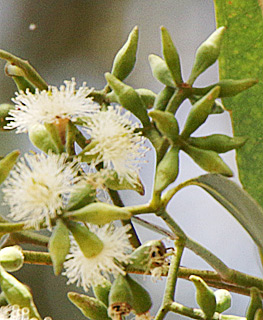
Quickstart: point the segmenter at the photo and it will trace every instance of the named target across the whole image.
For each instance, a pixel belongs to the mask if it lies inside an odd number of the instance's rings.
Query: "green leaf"
[[[219,59],[220,79],[226,79],[231,78],[235,79],[254,78],[259,79],[259,84],[233,97],[222,99],[226,108],[231,111],[234,133],[239,136],[246,135],[250,138],[244,147],[240,148],[237,152],[237,160],[239,169],[240,179],[245,189],[263,206],[263,184],[259,178],[262,174],[263,162],[263,102],[263,43],[262,39],[263,35],[263,25],[262,12],[259,3],[263,4],[263,0],[240,0],[230,1],[214,0],[216,11],[217,26],[225,25],[227,29],[224,36],[222,49]]]
[[[208,175],[203,175],[191,181],[191,184],[200,186],[206,191],[230,212],[249,234],[262,251],[263,248],[263,210],[258,204],[246,191],[241,188],[235,183],[226,178],[221,175],[217,174],[206,174]]]

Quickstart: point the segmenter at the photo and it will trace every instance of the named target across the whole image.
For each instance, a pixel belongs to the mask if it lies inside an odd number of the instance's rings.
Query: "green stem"
[[[30,65],[28,61],[22,59],[17,57],[6,51],[2,50],[0,50],[0,58],[5,60],[17,66],[23,70],[25,78],[34,85],[41,90],[46,90],[48,89],[48,85],[32,66]]]
[[[127,206],[124,208],[132,214],[132,215],[141,214],[152,213],[153,211],[152,207],[148,204],[144,204],[142,205],[131,206]]]
[[[76,138],[75,134],[76,132],[74,124],[69,120],[67,124],[66,131],[66,151],[68,155],[73,156],[75,155],[75,145],[74,145]]]
[[[36,233],[29,231],[21,231],[23,232],[18,232],[10,234],[10,240],[13,241],[18,244],[23,243],[27,243],[40,246],[46,247],[48,246],[49,238],[47,236]]]
[[[29,251],[23,250],[24,259],[24,263],[31,264],[48,265],[52,265],[52,261],[49,253],[45,252],[41,252]]]
[[[8,223],[0,223],[0,234],[10,233],[11,232],[15,232],[19,231],[24,230],[25,224],[23,223],[10,223],[6,222]]]
[[[180,228],[178,224],[176,224],[176,223],[167,212],[167,211],[163,209],[156,213],[156,214],[161,217],[172,231],[178,238],[183,239],[187,239],[187,237],[183,230]]]

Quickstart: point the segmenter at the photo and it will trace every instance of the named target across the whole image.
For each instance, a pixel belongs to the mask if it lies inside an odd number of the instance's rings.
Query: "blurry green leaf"
[[[223,176],[218,174],[207,174],[192,180],[192,184],[197,185],[205,190],[232,214],[249,234],[262,251],[263,248],[263,210],[251,196],[245,191],[236,184]]]
[[[260,182],[263,175],[263,85],[263,28],[262,9],[258,3],[263,3],[263,0],[240,0],[230,1],[214,0],[216,11],[217,26],[227,26],[227,29],[224,36],[222,50],[219,59],[220,79],[226,79],[231,78],[235,79],[254,78],[259,79],[259,84],[250,89],[230,98],[224,98],[223,102],[227,110],[231,110],[233,125],[235,135],[247,135],[249,138],[245,146],[241,148],[237,152],[237,159],[241,181],[245,189],[263,206],[263,183]]]

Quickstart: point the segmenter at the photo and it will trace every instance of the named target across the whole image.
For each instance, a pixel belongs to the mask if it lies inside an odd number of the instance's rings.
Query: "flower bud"
[[[230,308],[231,306],[231,295],[228,290],[223,289],[219,289],[221,290],[217,290],[214,292],[216,299],[216,312],[221,313]]]
[[[104,245],[102,240],[100,240],[98,236],[90,231],[87,227],[78,223],[71,221],[72,222],[68,223],[68,227],[81,250],[84,256],[88,258],[91,258],[98,255],[103,249]]]
[[[79,209],[89,204],[90,203],[94,202],[94,201],[96,197],[96,190],[91,184],[87,183],[84,181],[80,181],[76,186],[74,190],[70,195],[66,210],[71,211]]]
[[[247,139],[246,137],[230,137],[226,135],[220,134],[214,134],[212,135],[195,138],[196,137],[191,137],[188,139],[188,143],[193,146],[199,148],[207,150],[211,150],[216,152],[219,153],[224,153],[229,151],[233,149],[236,149],[242,146],[246,143]]]
[[[233,176],[233,172],[232,171],[225,163],[216,152],[209,150],[200,149],[189,145],[184,145],[182,149],[203,169],[206,171],[213,173],[218,173],[228,177],[232,177]]]
[[[218,96],[220,91],[220,87],[215,87],[210,91],[202,98],[195,103],[192,107],[189,113],[183,130],[181,134],[182,138],[187,138],[198,128],[204,123],[211,112],[215,100]]]
[[[187,82],[191,85],[193,84],[197,77],[209,67],[216,62],[220,52],[223,35],[225,31],[226,27],[220,27],[204,42],[201,45],[197,50],[196,54],[193,68],[189,79]]]
[[[150,117],[154,120],[159,131],[165,136],[175,143],[177,142],[177,138],[179,133],[179,127],[178,123],[176,119],[172,113],[158,110],[154,110],[150,112],[149,113]]]
[[[120,180],[120,179],[118,176],[117,172],[112,170],[109,175],[109,176],[105,181],[105,186],[113,190],[133,190],[137,192],[141,195],[143,195],[145,194],[145,190],[143,185],[141,181],[139,176],[135,173],[134,174],[134,179],[133,183],[130,183],[125,177]]]
[[[139,27],[135,26],[129,35],[127,42],[124,45],[115,56],[111,72],[114,76],[120,80],[124,80],[130,73],[132,71],[136,61],[136,55],[138,43],[138,28]]]
[[[24,261],[24,257],[22,251],[22,249],[18,246],[9,246],[11,247],[6,247],[0,250],[0,263],[4,269],[10,272],[13,272],[18,270],[22,268]]]
[[[108,307],[109,301],[109,293],[111,289],[111,282],[104,278],[103,282],[95,286],[93,286],[93,289],[95,297],[100,300],[100,301],[104,303],[104,305]]]
[[[109,294],[109,302],[108,315],[114,320],[120,319],[123,316],[129,315],[130,312],[132,308],[133,300],[133,295],[130,286],[126,277],[121,274],[119,274],[113,283]]]
[[[182,83],[183,82],[182,78],[181,71],[180,61],[178,53],[166,28],[162,27],[161,26],[162,41],[163,51],[163,55],[166,63],[170,71],[174,81],[177,85]]]
[[[14,166],[16,162],[18,157],[19,157],[20,153],[18,150],[15,150],[7,155],[2,159],[0,161],[0,184],[2,184],[8,176],[10,172]]]
[[[35,317],[39,319],[41,319],[41,318],[39,314],[33,301],[33,299],[31,294],[28,288],[14,277],[5,271],[3,267],[1,265],[0,268],[0,284],[2,291],[5,295],[6,299],[10,305],[19,305],[21,308],[25,307],[29,309],[30,313],[30,318]]]
[[[120,104],[125,108],[130,111],[141,121],[144,126],[148,126],[150,125],[150,121],[146,110],[146,107],[143,102],[138,93],[131,87],[125,84],[116,78],[116,77],[109,73],[105,73],[105,77],[109,85],[114,91],[118,98]]]
[[[160,91],[155,100],[153,108],[156,110],[159,110],[164,111],[171,98],[175,92],[175,89],[171,87],[167,86],[161,91]]]
[[[148,241],[133,251],[130,257],[130,264],[127,265],[126,270],[128,273],[130,269],[131,270],[135,269],[143,271],[152,271],[153,269],[161,267],[166,264],[165,262],[166,256],[165,258],[166,249],[162,241],[160,240],[150,240],[152,241]]]
[[[128,275],[126,275],[126,278],[128,282],[133,295],[132,309],[136,315],[141,315],[147,313],[150,309],[152,305],[151,297],[150,296],[148,292],[138,283],[134,280]]]
[[[61,219],[58,219],[56,223],[56,227],[55,227],[49,240],[49,242],[48,247],[52,262],[53,266],[54,274],[58,276],[61,272],[63,268],[63,264],[68,253],[70,248],[69,230]]]
[[[216,300],[214,292],[210,289],[204,281],[204,280],[197,276],[193,275],[192,274],[189,278],[194,284],[196,288],[196,300],[198,304],[208,319],[213,317],[214,314],[216,309]]]
[[[84,316],[92,320],[110,320],[110,319],[107,314],[107,308],[102,302],[97,299],[88,296],[83,294],[81,294],[74,292],[68,292],[67,296],[68,296],[69,300],[78,308],[80,309]]]
[[[263,309],[257,309],[256,314],[255,312],[254,320],[263,320]]]
[[[28,90],[29,88],[30,92],[35,93],[35,87],[25,78],[25,74],[23,70],[17,66],[12,64],[9,62],[7,62],[5,66],[5,73],[13,79],[19,91],[23,91],[25,92],[27,88]]]
[[[161,192],[172,183],[174,182],[178,175],[179,169],[179,148],[177,147],[171,147],[169,151],[166,153],[161,161],[158,165],[156,171],[154,188],[154,192],[160,193]]]
[[[98,202],[96,203],[91,203],[84,207],[74,211],[68,212],[63,216],[69,217],[72,220],[90,223],[99,225],[103,225],[111,222],[115,220],[127,220],[131,218],[131,213],[123,208],[108,204],[106,203]]]
[[[165,61],[160,57],[154,54],[150,54],[148,58],[152,72],[153,76],[162,83],[170,87],[175,87],[176,85],[174,81],[171,73]]]
[[[7,129],[6,127],[9,121],[9,120],[5,119],[9,116],[9,112],[14,109],[15,109],[15,107],[14,105],[5,103],[6,104],[0,104],[0,130],[1,130],[5,131],[3,130]],[[10,130],[9,128],[8,130]]]
[[[41,124],[36,124],[30,127],[28,134],[29,132],[29,138],[33,145],[37,147],[39,149],[47,153],[48,153],[50,149],[52,152],[57,153],[57,149],[54,143],[53,142],[51,137],[45,126]]]
[[[255,315],[258,309],[262,309],[262,301],[260,292],[257,288],[253,287],[250,290],[250,295],[251,299],[248,307],[246,312],[246,316],[247,320],[254,320]]]
[[[151,109],[153,107],[155,100],[157,96],[157,94],[152,91],[148,89],[142,88],[138,88],[140,89],[135,89],[136,93],[137,92],[144,103],[147,109]]]

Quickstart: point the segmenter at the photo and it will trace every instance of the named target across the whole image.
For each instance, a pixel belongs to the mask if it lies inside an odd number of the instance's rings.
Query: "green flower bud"
[[[6,247],[0,250],[0,263],[4,269],[10,272],[13,272],[18,270],[22,268],[24,262],[24,258],[21,247],[17,246],[9,246],[11,247]]]
[[[80,181],[76,186],[74,190],[70,195],[66,210],[71,211],[79,209],[95,201],[96,195],[96,190],[91,184],[87,183],[84,181]]]
[[[199,95],[203,95],[210,91],[210,90],[216,86],[220,86],[220,92],[219,97],[229,97],[234,96],[243,91],[248,89],[258,83],[258,80],[254,79],[244,79],[240,80],[226,79],[227,80],[222,80],[215,84],[204,88],[192,88],[193,95],[194,94]]]
[[[212,108],[210,114],[221,114],[225,112],[226,110],[221,102],[220,102],[216,100],[215,100]]]
[[[0,284],[2,291],[5,295],[6,299],[10,305],[19,305],[21,308],[26,307],[29,309],[30,313],[30,318],[37,317],[35,318],[41,319],[40,315],[39,314],[33,301],[32,295],[31,294],[28,288],[14,277],[5,271],[3,267],[1,265],[0,268]]]
[[[2,184],[8,176],[10,172],[14,166],[16,162],[18,157],[19,157],[20,153],[18,150],[15,150],[7,155],[2,159],[0,161],[0,184]]]
[[[30,92],[35,93],[35,87],[25,78],[25,74],[23,70],[17,66],[12,64],[9,62],[7,62],[5,66],[5,73],[13,79],[19,91],[21,90],[25,92],[27,88],[28,89],[30,90]]]
[[[133,294],[130,287],[129,283],[126,277],[121,274],[119,274],[113,283],[109,294],[109,302],[108,315],[113,319],[119,319],[123,316],[129,315],[130,312],[132,308],[133,300]]]
[[[174,182],[178,175],[179,169],[179,148],[177,147],[171,147],[169,151],[165,154],[163,158],[158,165],[156,171],[154,188],[154,192],[159,193],[161,192],[172,183]]]
[[[84,316],[92,320],[110,320],[110,319],[107,314],[107,308],[102,302],[97,299],[87,296],[88,295],[81,294],[74,292],[68,292],[67,296],[68,296],[69,300],[82,312]]]
[[[258,309],[262,309],[262,300],[260,292],[257,288],[253,287],[250,290],[250,295],[251,299],[248,307],[246,312],[246,316],[247,320],[254,320],[255,316],[256,313]]]
[[[203,169],[206,171],[213,173],[218,173],[228,177],[232,177],[233,176],[233,172],[231,170],[220,157],[216,152],[209,150],[205,150],[190,146],[191,145],[184,145],[182,149]]]
[[[51,238],[50,236],[48,247],[52,262],[53,266],[54,274],[58,276],[61,272],[63,268],[63,264],[67,255],[69,252],[70,247],[69,230],[61,219],[57,219],[56,226],[52,233]]]
[[[211,112],[215,100],[218,96],[220,91],[220,87],[215,87],[210,91],[202,98],[195,103],[192,107],[189,113],[183,130],[181,134],[182,138],[187,138],[197,129],[204,123]]]
[[[107,280],[104,278],[103,282],[101,284],[94,286],[93,287],[94,294],[96,298],[100,300],[100,301],[104,303],[104,305],[108,307],[109,301],[109,293],[111,289],[111,282]]]
[[[149,116],[154,120],[159,131],[165,136],[175,143],[177,142],[177,138],[179,133],[179,127],[178,123],[176,119],[172,113],[158,110],[154,110],[150,112],[149,111]]]
[[[76,223],[72,221],[72,222],[68,223],[68,227],[70,230],[74,238],[78,244],[82,252],[85,257],[90,258],[98,255],[103,249],[104,245],[102,240],[100,240],[98,236],[90,231],[87,227],[78,223]]]
[[[263,320],[263,309],[258,309],[255,314],[254,319],[255,320]]]
[[[150,271],[156,268],[162,267],[165,263],[165,257],[166,249],[162,241],[160,240],[150,240],[152,241],[148,241],[133,251],[130,257],[130,263],[127,265],[126,270],[128,272],[131,270],[135,269],[143,271]]]
[[[177,85],[182,83],[183,82],[181,72],[180,59],[178,53],[166,28],[165,27],[161,27],[162,41],[163,51],[163,55],[166,63],[170,71],[174,81]]]
[[[170,87],[175,87],[176,85],[174,81],[171,73],[165,61],[160,57],[154,54],[150,54],[148,58],[152,72],[153,76],[162,83]]]
[[[152,91],[148,89],[143,88],[135,89],[135,91],[138,93],[140,97],[143,101],[147,109],[151,109],[153,107],[155,100],[157,96],[157,94]]]
[[[146,110],[146,107],[143,102],[138,93],[131,87],[125,84],[109,73],[105,73],[105,77],[109,85],[114,91],[117,96],[120,103],[123,107],[130,111],[141,121],[144,126],[148,126],[150,125],[150,121]]]
[[[138,175],[136,175],[137,180],[135,183],[135,180],[132,184],[125,178],[123,178],[120,183],[120,180],[116,171],[112,171],[109,176],[110,177],[106,179],[105,184],[109,189],[116,190],[133,190],[137,192],[141,195],[143,195],[145,194],[145,190],[143,185]]]
[[[0,104],[0,130],[11,130],[3,128],[8,124],[9,120],[6,120],[6,117],[8,117],[11,110],[15,109],[15,107],[14,105],[5,103],[6,104]]]
[[[216,299],[216,312],[221,313],[230,308],[231,306],[231,295],[228,290],[223,289],[219,289],[221,290],[217,290],[214,292]]]
[[[151,297],[150,296],[148,292],[139,284],[128,275],[126,275],[126,278],[128,282],[133,295],[132,309],[134,310],[136,315],[139,315],[144,314],[149,311],[152,305]]]
[[[153,108],[156,110],[159,110],[164,111],[171,98],[175,92],[175,89],[171,87],[166,86],[162,91],[160,91],[155,100]]]
[[[226,27],[220,27],[204,42],[201,45],[197,50],[196,54],[193,68],[189,79],[187,82],[191,85],[193,84],[197,77],[209,67],[213,64],[215,63],[218,58],[220,52],[223,35],[225,31]]]
[[[207,285],[204,281],[204,280],[197,276],[193,275],[192,274],[189,278],[194,284],[196,288],[196,300],[198,304],[206,316],[208,318],[212,318],[215,312],[216,308],[216,298],[214,293]]]
[[[216,152],[219,153],[224,153],[229,151],[233,149],[236,149],[242,146],[246,143],[247,139],[246,137],[230,137],[226,135],[220,134],[214,134],[212,135],[195,138],[196,137],[191,137],[188,139],[188,143],[195,147],[207,150],[211,150]]]
[[[115,57],[112,68],[111,74],[112,74],[117,78],[121,80],[124,80],[130,73],[132,71],[136,61],[136,56],[138,41],[138,28],[139,27],[135,26],[129,35],[127,42],[124,45],[119,51]]]
[[[91,203],[84,207],[74,211],[68,212],[64,215],[72,220],[90,223],[99,225],[103,225],[111,222],[115,220],[126,220],[131,218],[131,213],[123,208],[108,204],[106,203],[99,202],[95,203]]]
[[[55,153],[57,153],[57,148],[53,142],[53,141],[49,133],[44,125],[40,124],[34,124],[29,130],[29,138],[33,145],[35,146],[46,153],[50,152],[48,151],[50,150]]]

